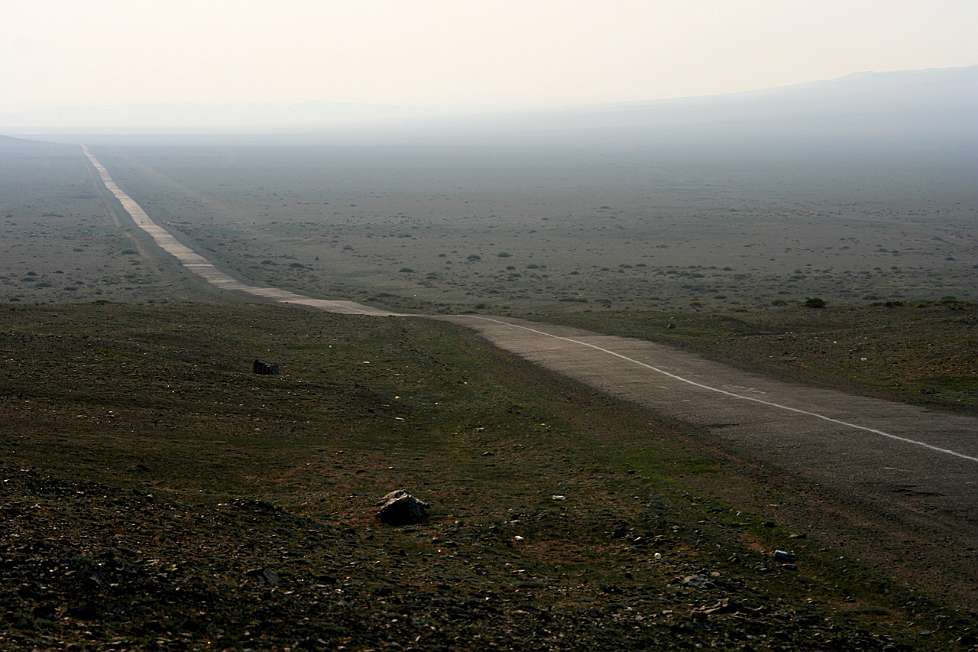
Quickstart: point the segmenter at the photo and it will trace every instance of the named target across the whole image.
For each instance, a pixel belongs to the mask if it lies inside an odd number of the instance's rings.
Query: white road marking
[[[525,326],[488,317],[473,315],[466,315],[467,318],[479,319],[531,332],[597,350],[648,369],[681,382],[706,390],[718,393],[729,397],[761,404],[786,411],[813,417],[832,423],[868,432],[887,438],[922,447],[934,451],[978,463],[978,458],[961,453],[883,431],[841,420],[814,412],[788,406],[754,397],[746,396],[691,380],[597,345],[572,338],[556,335]]]
[[[189,268],[209,268],[214,272],[204,277],[213,285],[220,287],[230,284],[230,289],[270,298],[283,303],[297,303],[321,307],[338,306],[342,304],[355,305],[347,301],[318,300],[273,288],[260,288],[246,285],[217,270],[210,261],[178,242],[166,229],[152,221],[142,207],[116,184],[106,169],[91,153],[86,146],[81,145],[83,152],[95,168],[106,187],[120,202],[126,211],[138,226],[148,233],[164,250],[178,258],[183,265]],[[978,463],[978,458],[880,430],[840,420],[817,413],[735,393],[691,380],[597,345],[496,319],[475,315],[463,315],[467,318],[479,319],[592,348],[684,383],[740,400],[749,401],[790,412],[813,417],[828,422],[872,433],[890,439],[914,445],[937,452]],[[423,317],[426,315],[399,315],[365,307],[364,309],[378,315]]]

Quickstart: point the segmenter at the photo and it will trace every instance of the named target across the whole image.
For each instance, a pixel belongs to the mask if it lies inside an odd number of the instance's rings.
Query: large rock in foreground
[[[377,515],[382,522],[391,525],[406,525],[420,523],[427,518],[430,505],[413,496],[403,489],[399,489],[391,492],[383,497],[379,502],[380,508]]]

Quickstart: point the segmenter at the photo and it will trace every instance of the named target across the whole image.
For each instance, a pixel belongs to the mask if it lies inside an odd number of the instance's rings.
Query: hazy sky
[[[66,106],[123,105],[154,103],[266,103],[320,101],[448,107],[513,107],[623,101],[742,90],[838,76],[857,71],[955,66],[977,64],[978,0],[520,0],[30,0],[4,0],[0,19],[0,124]]]

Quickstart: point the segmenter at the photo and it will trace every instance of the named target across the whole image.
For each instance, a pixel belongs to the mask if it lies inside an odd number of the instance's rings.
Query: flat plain
[[[80,157],[78,146],[11,140],[0,142],[0,303],[56,303],[101,300],[137,302],[158,301],[204,293],[190,278],[177,272],[177,265],[167,258],[148,255],[145,241],[137,235],[138,231],[114,202],[110,201],[87,162]]]
[[[485,312],[577,325],[594,331],[653,339],[782,377],[952,409],[975,409],[978,360],[973,354],[978,291],[978,194],[967,156],[948,154],[889,159],[882,154],[860,160],[789,153],[703,158],[683,153],[499,148],[340,147],[194,141],[174,144],[112,142],[93,147],[119,183],[164,227],[239,279],[320,297],[355,299],[372,305],[425,313]],[[827,309],[806,309],[809,298],[827,302]]]
[[[116,179],[155,219],[246,280],[310,294],[344,296],[407,309],[452,312],[468,310],[525,311],[541,305],[576,304],[583,307],[629,309],[745,310],[778,302],[796,302],[815,296],[839,303],[943,297],[978,299],[978,195],[969,158],[887,160],[884,152],[869,160],[819,158],[787,153],[769,157],[703,161],[682,154],[502,148],[403,148],[209,144],[123,145],[116,143],[92,147]]]

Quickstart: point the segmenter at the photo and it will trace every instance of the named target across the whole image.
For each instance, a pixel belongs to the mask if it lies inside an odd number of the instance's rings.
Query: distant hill
[[[646,144],[712,145],[720,142],[749,140],[760,143],[805,142],[955,142],[978,143],[978,66],[969,67],[880,73],[860,73],[834,79],[742,93],[642,102],[575,107],[553,110],[434,119],[401,124],[386,131],[385,137],[402,138],[424,137],[433,141],[481,141],[512,144],[611,145],[639,146]]]
[[[0,147],[29,146],[42,146],[51,145],[51,143],[40,141],[25,139],[2,135],[0,135]]]
[[[907,71],[858,73],[839,78],[734,94],[471,115],[450,115],[433,108],[326,103],[214,105],[153,105],[133,107],[92,107],[70,111],[81,124],[101,125],[94,132],[149,134],[225,134],[268,134],[287,142],[388,145],[392,144],[534,146],[548,145],[578,147],[603,146],[663,150],[746,153],[746,148],[771,149],[800,147],[838,152],[845,148],[867,146],[949,148],[968,154],[978,146],[978,66]],[[54,112],[0,117],[0,124],[45,124],[62,119],[63,111]],[[146,128],[114,130],[113,124],[131,124],[145,122]],[[0,146],[15,139],[0,138]],[[87,128],[78,126],[75,133],[84,133]]]

